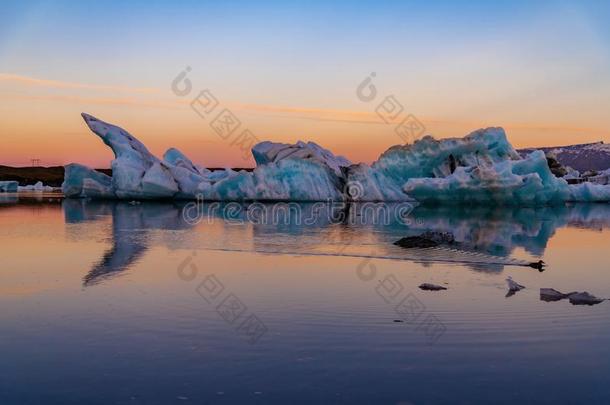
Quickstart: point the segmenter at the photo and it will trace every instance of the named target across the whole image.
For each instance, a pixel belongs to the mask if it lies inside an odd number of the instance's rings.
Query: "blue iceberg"
[[[552,174],[543,151],[534,151],[522,158],[508,141],[503,128],[480,129],[464,137],[439,140],[427,136],[411,144],[394,146],[385,152],[371,165],[355,164],[312,142],[291,144],[262,142],[251,148],[257,166],[253,171],[209,170],[192,162],[185,154],[174,148],[167,150],[162,160],[153,155],[140,141],[123,129],[86,114],[82,114],[87,125],[115,154],[111,177],[77,164],[67,165],[62,189],[66,197],[125,199],[199,199],[211,201],[351,201],[367,202],[388,201],[415,201],[423,203],[539,206],[567,202],[610,202],[610,185],[587,182],[573,185]]]
[[[19,185],[17,181],[0,181],[0,192],[14,193],[19,191],[18,190]]]

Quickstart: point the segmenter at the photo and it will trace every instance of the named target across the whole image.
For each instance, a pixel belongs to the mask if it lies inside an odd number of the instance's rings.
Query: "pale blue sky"
[[[0,73],[30,78],[96,85],[160,88],[159,98],[172,98],[168,84],[186,65],[193,67],[192,78],[196,87],[212,89],[225,102],[273,106],[371,112],[371,108],[354,97],[354,88],[369,72],[377,72],[377,85],[386,94],[394,94],[437,136],[457,136],[486,125],[505,126],[519,146],[610,140],[608,111],[610,93],[610,2],[599,1],[457,2],[315,2],[240,2],[82,1],[3,1],[0,16]],[[342,152],[372,159],[392,142],[378,127],[322,127],[283,117],[273,122],[254,116],[250,120],[262,138],[291,141],[307,136]],[[143,106],[98,107],[93,99],[100,96],[97,91],[85,92],[90,101],[61,101],[63,108],[54,115],[67,120],[78,110],[86,110],[128,127],[147,128],[142,122],[151,118],[167,122],[183,119],[160,110],[143,113]],[[0,118],[15,119],[15,123],[0,125],[0,131],[21,131],[16,119],[23,119],[25,109],[35,109],[42,120],[59,106],[40,99],[43,88],[0,80],[3,97]],[[366,132],[384,139],[379,147],[367,148]],[[51,126],[63,136],[74,131],[75,126]],[[185,132],[172,136],[194,136],[186,130],[194,125],[185,123]],[[201,139],[216,142],[205,130]],[[33,126],[23,132],[35,139]],[[355,134],[349,145],[345,138],[348,134]],[[201,152],[201,159],[212,158]]]

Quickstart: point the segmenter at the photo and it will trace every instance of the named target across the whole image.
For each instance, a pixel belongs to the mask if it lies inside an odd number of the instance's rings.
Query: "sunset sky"
[[[312,140],[354,161],[373,161],[389,146],[404,142],[374,112],[381,99],[392,94],[404,107],[404,113],[415,115],[435,137],[462,136],[481,127],[502,126],[516,147],[610,141],[610,2],[569,1],[485,2],[367,2],[272,2],[187,2],[133,1],[127,2],[11,1],[0,4],[0,164],[24,166],[37,157],[44,166],[74,162],[107,168],[113,154],[88,130],[79,113],[86,112],[127,129],[159,156],[169,147],[177,147],[198,163],[211,167],[252,166],[230,139],[222,139],[208,126],[213,116],[203,119],[190,108],[189,103],[201,90],[208,89],[219,102],[219,109],[228,108],[258,139],[287,142]],[[370,103],[356,97],[357,86],[373,72],[378,97]],[[188,66],[192,90],[186,97],[174,94],[171,83]]]

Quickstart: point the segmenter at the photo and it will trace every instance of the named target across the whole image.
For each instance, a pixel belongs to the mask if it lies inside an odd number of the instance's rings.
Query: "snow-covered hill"
[[[582,144],[557,147],[546,147],[521,149],[517,151],[523,156],[535,150],[542,150],[546,153],[551,152],[556,156],[558,161],[564,166],[569,166],[583,173],[590,170],[602,171],[610,168],[610,144],[605,144],[601,141],[596,143]]]

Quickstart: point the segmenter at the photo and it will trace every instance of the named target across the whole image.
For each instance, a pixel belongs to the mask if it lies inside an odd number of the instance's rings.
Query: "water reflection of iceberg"
[[[151,244],[161,243],[174,248],[235,251],[250,251],[275,254],[370,257],[418,261],[423,263],[438,262],[457,262],[481,271],[501,271],[505,265],[517,264],[513,256],[516,249],[522,249],[534,258],[543,256],[548,242],[559,228],[568,226],[597,229],[610,227],[610,204],[582,204],[537,208],[516,208],[414,207],[408,204],[283,203],[279,204],[235,203],[215,203],[198,205],[173,203],[147,202],[135,205],[123,202],[65,200],[63,206],[67,223],[79,223],[112,217],[111,234],[112,246],[84,277],[84,286],[93,285],[121,273],[142,258]],[[417,235],[426,231],[451,232],[467,251],[407,251],[391,243],[405,236]],[[174,233],[168,238],[152,238],[153,231],[184,230],[193,229],[185,233]]]
[[[78,223],[98,220],[105,217],[112,216],[112,247],[107,251],[99,262],[93,266],[83,279],[83,285],[88,286],[96,284],[115,276],[127,269],[141,258],[149,248],[149,232],[156,230],[173,230],[184,229],[190,227],[182,219],[182,207],[173,204],[163,203],[151,203],[134,205],[124,202],[108,202],[77,200],[65,200],[63,204],[66,223]]]
[[[503,269],[502,263],[509,265],[515,264],[522,265],[535,261],[543,256],[548,243],[558,229],[564,227],[581,227],[589,229],[597,229],[610,227],[610,204],[576,204],[569,206],[555,206],[535,208],[513,208],[475,207],[471,208],[461,207],[440,207],[434,208],[419,206],[412,213],[411,227],[403,232],[402,236],[414,236],[426,231],[451,232],[463,250],[463,255],[455,257],[456,251],[448,252],[451,256],[449,260],[464,261],[472,269],[486,271],[499,271]],[[445,259],[443,250],[431,249],[431,255],[413,259],[423,262]],[[519,247],[529,254],[528,260],[517,260],[512,256]],[[493,258],[503,258],[495,264]],[[482,255],[479,263],[477,255]]]
[[[578,204],[570,206],[556,206],[536,208],[460,207],[415,207],[407,203],[379,203],[325,204],[321,203],[305,204],[286,203],[279,211],[276,205],[265,205],[254,221],[250,220],[249,207],[243,209],[240,216],[234,215],[233,222],[252,223],[255,246],[259,250],[270,251],[268,244],[276,242],[274,236],[288,242],[291,237],[299,237],[298,245],[311,249],[320,244],[320,239],[324,239],[324,245],[334,244],[344,253],[358,249],[344,249],[345,244],[360,246],[375,245],[380,254],[394,255],[401,250],[392,246],[392,242],[402,237],[418,235],[426,231],[451,232],[463,248],[467,248],[468,253],[475,252],[501,258],[510,257],[517,248],[521,248],[534,257],[542,256],[549,240],[559,227],[576,226],[596,229],[610,226],[610,204]],[[308,240],[302,237],[307,235],[322,235]],[[286,249],[296,248],[287,244]],[[426,253],[420,258],[425,261]]]
[[[17,194],[9,193],[0,193],[0,205],[5,205],[16,204],[20,201]]]

